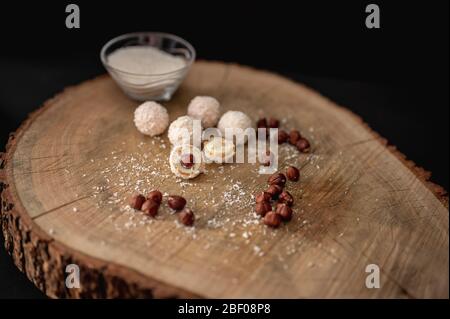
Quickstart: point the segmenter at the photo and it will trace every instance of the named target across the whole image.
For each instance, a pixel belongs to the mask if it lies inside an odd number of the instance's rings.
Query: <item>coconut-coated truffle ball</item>
[[[146,135],[153,136],[161,134],[165,131],[168,126],[169,122],[169,116],[166,108],[159,104],[153,101],[149,101],[144,103],[137,107],[134,113],[134,122],[138,130],[142,133]]]
[[[186,144],[190,144],[193,142],[194,126],[194,119],[188,115],[179,117],[170,124],[168,132],[168,137],[170,141],[173,145]],[[200,131],[199,133],[201,138],[202,128],[199,120],[198,127]]]
[[[239,111],[229,111],[224,113],[220,119],[218,124],[218,128],[221,132],[223,137],[225,137],[225,128],[240,129],[245,130],[249,128],[253,127],[253,123],[251,119],[244,113]],[[248,140],[246,135],[245,137],[244,143]]]
[[[188,115],[195,119],[198,119],[202,121],[202,126],[205,128],[214,127],[217,123],[219,119],[220,115],[220,104],[214,97],[206,96],[198,96],[192,99],[188,107]]]

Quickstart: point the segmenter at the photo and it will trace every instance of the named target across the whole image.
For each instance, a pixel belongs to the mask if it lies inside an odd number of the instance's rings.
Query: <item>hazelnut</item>
[[[256,200],[256,204],[257,203],[264,201],[270,201],[272,197],[270,193],[264,191],[255,196]]]
[[[301,138],[297,141],[296,145],[297,149],[301,152],[304,153],[308,153],[310,150],[310,144],[308,140],[304,138]]]
[[[257,128],[267,128],[267,123],[266,118],[262,118],[258,120],[257,123]]]
[[[178,219],[179,217],[179,222],[187,226],[192,226],[194,222],[195,218],[195,217],[192,211],[188,208],[184,208],[179,214]]]
[[[194,165],[194,155],[192,154],[183,154],[180,159],[180,163],[183,167],[187,169],[191,169]]]
[[[289,143],[293,145],[296,145],[297,141],[301,139],[301,135],[299,131],[294,129],[295,130],[291,130],[289,134]]]
[[[168,198],[168,206],[172,209],[177,210],[181,210],[185,207],[186,203],[186,201],[182,196],[174,195],[170,195]]]
[[[159,205],[161,204],[162,200],[162,193],[160,191],[156,190],[153,190],[147,194],[147,200],[151,200],[155,202]]]
[[[279,121],[277,119],[273,118],[269,118],[268,122],[267,123],[268,127],[271,128],[278,128],[279,126]]]
[[[280,173],[274,173],[269,177],[268,182],[271,185],[275,184],[279,185],[283,187],[285,185],[286,181],[286,177],[284,174]]]
[[[258,202],[255,209],[258,215],[265,216],[267,212],[271,211],[273,209],[268,201],[261,201],[263,202]]]
[[[275,199],[283,190],[282,186],[275,184],[271,184],[273,185],[270,185],[266,192],[270,194],[273,199]]]
[[[266,130],[266,132],[265,137],[269,136],[269,132],[267,122],[265,118],[262,118],[257,121],[257,128],[265,128]],[[258,130],[257,129],[257,134],[259,134]]]
[[[276,213],[281,216],[282,220],[286,221],[290,221],[292,218],[292,210],[287,204],[283,203],[278,203],[276,207]]]
[[[159,204],[152,200],[146,200],[143,204],[141,209],[142,209],[143,212],[153,217],[155,217],[157,214],[159,206]]]
[[[287,142],[288,138],[289,138],[289,134],[284,130],[279,130],[278,135],[278,144],[282,144],[286,142]]]
[[[299,171],[296,167],[290,166],[289,166],[286,171],[286,177],[291,181],[298,181],[300,177],[300,175]]]
[[[136,194],[135,196],[134,194],[130,200],[130,205],[133,209],[140,210],[143,204],[146,200],[144,196],[140,194]]]
[[[278,201],[280,202],[278,203],[283,203],[289,206],[292,206],[294,202],[294,200],[291,194],[287,191],[283,191],[279,196]]]
[[[271,227],[276,228],[281,224],[281,216],[278,214],[272,211],[268,211],[264,217],[264,224]]]

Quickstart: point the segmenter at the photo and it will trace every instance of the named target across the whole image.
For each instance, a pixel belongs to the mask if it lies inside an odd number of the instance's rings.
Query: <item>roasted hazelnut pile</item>
[[[133,195],[130,201],[130,206],[134,209],[139,210],[152,217],[156,216],[163,197],[161,192],[157,190],[152,190],[146,197],[141,194]],[[169,195],[167,201],[168,207],[178,212],[178,218],[181,223],[187,226],[192,226],[194,222],[195,218],[193,213],[191,209],[185,208],[186,204],[186,199],[181,196],[175,195]]]
[[[296,147],[300,152],[305,153],[309,152],[311,147],[309,141],[304,137],[303,137],[297,129],[292,129],[288,134],[284,129],[279,129],[278,134],[278,144],[282,144],[287,142]],[[267,118],[262,118],[257,121],[257,128],[266,128],[267,137],[270,134],[268,129],[273,128],[279,128],[279,120],[273,118],[265,119]]]
[[[264,223],[268,226],[276,228],[280,225],[282,221],[287,222],[292,219],[293,211],[291,207],[293,206],[294,202],[293,196],[288,191],[284,189],[288,180],[295,182],[299,181],[300,177],[300,171],[295,167],[291,166],[286,169],[286,174],[279,172],[275,173],[269,177],[268,182],[269,186],[267,190],[256,195],[256,211],[260,216],[264,218]]]

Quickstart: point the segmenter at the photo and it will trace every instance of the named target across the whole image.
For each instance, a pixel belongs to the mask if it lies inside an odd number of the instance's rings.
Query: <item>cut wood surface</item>
[[[298,128],[312,143],[312,153],[299,155],[289,144],[280,148],[280,170],[291,164],[301,168],[301,181],[287,186],[295,199],[294,220],[274,230],[261,224],[253,211],[253,195],[265,189],[267,176],[258,174],[256,164],[235,164],[209,167],[206,173],[193,180],[181,183],[170,171],[168,160],[170,146],[166,133],[159,138],[146,137],[138,132],[133,123],[133,113],[137,103],[126,97],[108,76],[102,76],[67,89],[34,113],[11,137],[1,163],[2,197],[2,226],[6,248],[17,266],[40,289],[51,297],[102,297],[309,298],[313,297],[334,298],[449,298],[449,266],[448,201],[444,190],[428,181],[429,174],[408,161],[352,113],[305,87],[277,75],[231,64],[197,62],[172,100],[163,104],[168,108],[171,120],[185,114],[188,102],[197,95],[211,95],[221,101],[224,110],[242,110],[256,119],[261,115],[283,118],[282,129]],[[153,189],[185,196],[197,219],[193,228],[178,225],[176,216],[163,205],[156,220],[127,208],[127,199],[136,191],[144,193]],[[65,286],[66,266],[73,263],[80,267],[80,289],[70,289]],[[380,289],[366,288],[366,267],[371,263],[380,267]]]

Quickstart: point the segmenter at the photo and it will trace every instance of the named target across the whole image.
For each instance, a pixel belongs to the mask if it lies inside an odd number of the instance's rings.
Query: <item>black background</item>
[[[6,144],[8,133],[15,130],[31,111],[65,87],[95,76],[104,72],[99,59],[100,47],[109,39],[122,33],[145,30],[172,32],[190,41],[197,50],[198,58],[235,62],[277,72],[304,83],[355,112],[417,164],[433,172],[433,180],[448,189],[449,78],[448,51],[448,1],[312,1],[308,2],[216,1],[170,1],[165,4],[152,1],[73,1],[81,6],[81,29],[65,29],[65,1],[45,1],[0,5],[0,146]],[[0,297],[38,297],[43,296],[14,267],[2,249],[0,253]],[[381,10],[381,29],[366,29],[365,24],[365,6],[370,3],[377,3]]]

